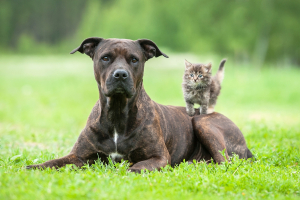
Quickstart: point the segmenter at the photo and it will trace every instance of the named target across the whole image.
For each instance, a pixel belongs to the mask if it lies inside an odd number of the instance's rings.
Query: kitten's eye
[[[197,76],[200,78],[202,78],[204,76],[200,74],[200,75]]]
[[[100,59],[106,62],[108,62],[110,60],[109,56],[105,56]]]
[[[132,64],[133,63],[137,63],[138,61],[138,59],[134,57],[131,59]]]
[[[194,74],[190,74],[190,77],[194,77]]]

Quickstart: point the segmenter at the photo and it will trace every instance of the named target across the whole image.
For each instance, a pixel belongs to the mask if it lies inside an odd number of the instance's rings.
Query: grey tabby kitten
[[[184,97],[186,104],[186,110],[189,116],[193,116],[195,113],[194,105],[195,103],[200,105],[199,112],[200,110],[200,114],[205,114],[212,113],[216,104],[217,98],[220,93],[221,87],[221,83],[224,77],[224,65],[227,59],[223,59],[220,64],[218,71],[215,76],[212,77],[211,72],[211,63],[207,64],[193,64],[185,60],[185,73],[184,73],[182,86]]]

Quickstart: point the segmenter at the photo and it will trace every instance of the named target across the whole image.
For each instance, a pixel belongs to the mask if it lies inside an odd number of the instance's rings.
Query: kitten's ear
[[[205,65],[206,72],[211,72],[212,63],[211,65],[211,63],[207,63],[209,64]]]
[[[192,67],[192,63],[191,63],[185,59],[185,68],[187,69],[191,67]]]

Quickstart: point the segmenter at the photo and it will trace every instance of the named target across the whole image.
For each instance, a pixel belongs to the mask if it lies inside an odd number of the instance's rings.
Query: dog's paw
[[[141,173],[141,169],[133,168],[129,168],[128,170],[129,172],[138,173],[140,174]]]
[[[28,165],[30,166],[27,166],[24,168],[28,170],[33,169],[38,169],[38,165]]]
[[[45,168],[40,165],[28,165],[30,166],[26,166],[25,169],[29,170],[34,169],[43,169]]]

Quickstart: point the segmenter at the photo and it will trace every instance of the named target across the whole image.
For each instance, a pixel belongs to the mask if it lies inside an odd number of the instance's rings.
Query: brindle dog
[[[134,41],[125,39],[106,39],[94,37],[85,39],[79,47],[73,50],[71,54],[77,51],[84,53],[92,58],[94,65],[94,73],[99,92],[99,99],[93,109],[84,128],[69,155],[40,164],[27,166],[28,169],[32,168],[61,167],[71,163],[81,168],[85,163],[92,164],[100,157],[101,162],[107,163],[109,157],[116,162],[127,160],[134,165],[128,169],[133,172],[139,172],[144,169],[152,170],[161,168],[169,164],[173,166],[183,161],[202,160],[210,161],[212,158],[217,164],[226,160],[219,152],[225,149],[226,158],[234,153],[241,158],[251,158],[252,154],[247,147],[243,134],[233,122],[224,116],[216,112],[206,115],[199,115],[199,109],[194,117],[188,116],[184,107],[170,106],[161,105],[151,100],[145,91],[143,85],[144,64],[148,59],[161,56],[168,58],[151,40],[143,39]]]

